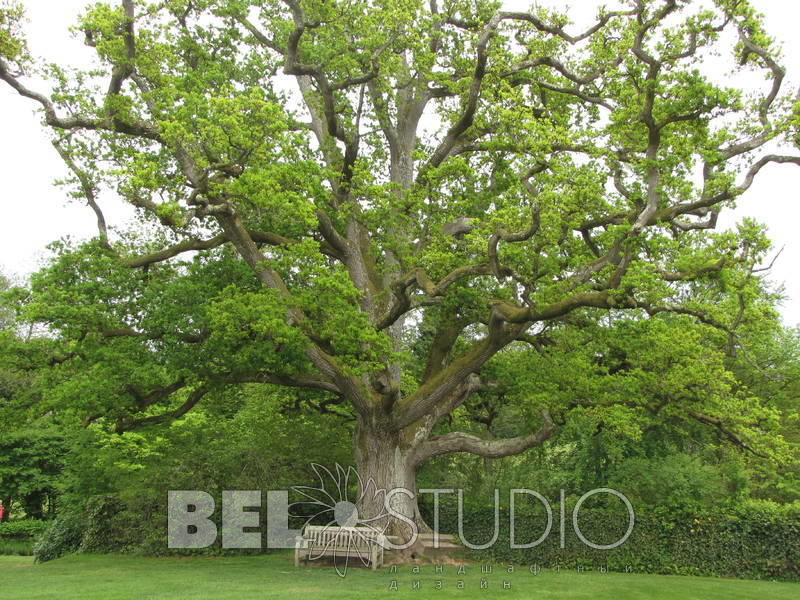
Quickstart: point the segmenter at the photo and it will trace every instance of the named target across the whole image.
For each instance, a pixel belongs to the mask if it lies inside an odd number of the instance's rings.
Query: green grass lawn
[[[723,579],[614,573],[543,572],[534,576],[522,567],[509,575],[504,567],[495,567],[493,575],[485,575],[489,589],[480,589],[480,565],[467,565],[465,575],[457,575],[457,567],[446,566],[442,575],[436,574],[433,566],[421,566],[421,574],[413,574],[409,566],[398,567],[398,573],[392,574],[387,567],[375,573],[363,568],[350,568],[344,578],[340,578],[331,566],[316,565],[294,569],[289,553],[258,557],[215,558],[144,558],[121,556],[73,556],[36,566],[29,557],[0,556],[0,599],[119,600],[235,599],[376,598],[409,597],[422,598],[492,598],[624,600],[642,599],[711,600],[793,600],[800,597],[800,584]],[[391,580],[397,580],[398,592],[390,589]],[[411,589],[414,580],[420,580],[420,589]],[[435,590],[437,579],[442,581],[443,590]],[[464,589],[457,589],[457,580],[464,580]],[[511,582],[511,589],[503,589],[503,581]]]

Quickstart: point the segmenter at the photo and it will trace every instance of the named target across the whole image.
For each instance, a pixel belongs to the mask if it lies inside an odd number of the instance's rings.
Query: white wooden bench
[[[386,536],[377,530],[367,527],[349,527],[315,526],[310,525],[305,527],[301,535],[295,538],[295,567],[299,566],[301,558],[306,562],[324,556],[358,558],[370,564],[372,570],[376,570],[383,564]]]

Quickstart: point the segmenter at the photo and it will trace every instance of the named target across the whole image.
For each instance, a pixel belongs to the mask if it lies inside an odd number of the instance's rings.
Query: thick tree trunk
[[[355,428],[353,441],[357,470],[365,489],[358,506],[359,518],[362,522],[385,514],[387,518],[369,522],[386,528],[386,533],[408,540],[414,529],[410,523],[415,523],[418,532],[431,531],[420,514],[417,501],[415,453],[420,441],[409,428],[399,431],[394,431],[374,425],[367,425],[360,421]],[[385,504],[388,495],[390,509],[402,517],[391,517]]]

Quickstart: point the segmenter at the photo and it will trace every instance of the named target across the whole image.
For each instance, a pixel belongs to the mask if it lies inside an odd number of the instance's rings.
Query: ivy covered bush
[[[800,580],[800,503],[786,505],[751,501],[729,511],[701,514],[676,511],[636,511],[633,532],[624,543],[614,549],[598,550],[585,545],[574,532],[572,521],[573,503],[566,502],[564,523],[564,549],[560,548],[560,516],[558,502],[552,504],[553,527],[544,541],[532,548],[514,549],[510,547],[509,508],[501,504],[499,522],[500,532],[496,543],[484,550],[469,550],[470,559],[548,568],[624,571],[646,573],[738,577],[743,578]],[[612,544],[623,537],[628,527],[628,516],[622,504],[614,508],[581,508],[577,519],[581,533],[595,545]],[[545,532],[547,517],[544,507],[530,499],[515,507],[515,540],[518,545],[533,542]],[[494,534],[494,506],[468,506],[464,508],[463,534],[474,546],[488,542]],[[439,531],[458,535],[458,508],[454,498],[441,498]],[[433,522],[431,506],[426,504],[423,508],[429,523]]]

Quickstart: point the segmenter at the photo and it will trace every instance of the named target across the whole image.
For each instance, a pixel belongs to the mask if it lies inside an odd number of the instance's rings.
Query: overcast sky
[[[38,267],[46,255],[45,244],[68,234],[79,239],[97,234],[92,211],[83,204],[66,201],[63,192],[53,186],[53,181],[65,175],[65,169],[42,128],[33,103],[17,95],[4,83],[0,88],[0,177],[0,272],[23,277]],[[720,227],[728,227],[741,217],[750,216],[767,225],[777,250],[783,247],[783,252],[772,271],[772,279],[784,285],[787,298],[782,307],[785,322],[790,325],[800,324],[800,278],[795,277],[795,270],[800,263],[800,241],[797,230],[800,207],[800,171],[797,167],[772,165],[765,168],[756,184],[739,200],[737,209],[722,217]],[[82,66],[91,59],[91,51],[78,40],[72,39],[67,30],[88,0],[23,0],[29,20],[26,29],[32,53],[43,60]],[[790,82],[795,90],[800,79],[800,39],[796,30],[800,22],[800,3],[796,0],[752,0],[765,15],[768,31],[784,45],[784,65],[788,66]],[[614,3],[594,0],[573,0],[571,12],[578,22],[594,14],[598,5]],[[107,199],[103,207],[111,225],[121,225],[133,214],[125,207]],[[522,9],[529,5],[528,1],[507,0],[509,7]],[[539,5],[566,5],[555,0],[539,0]]]

